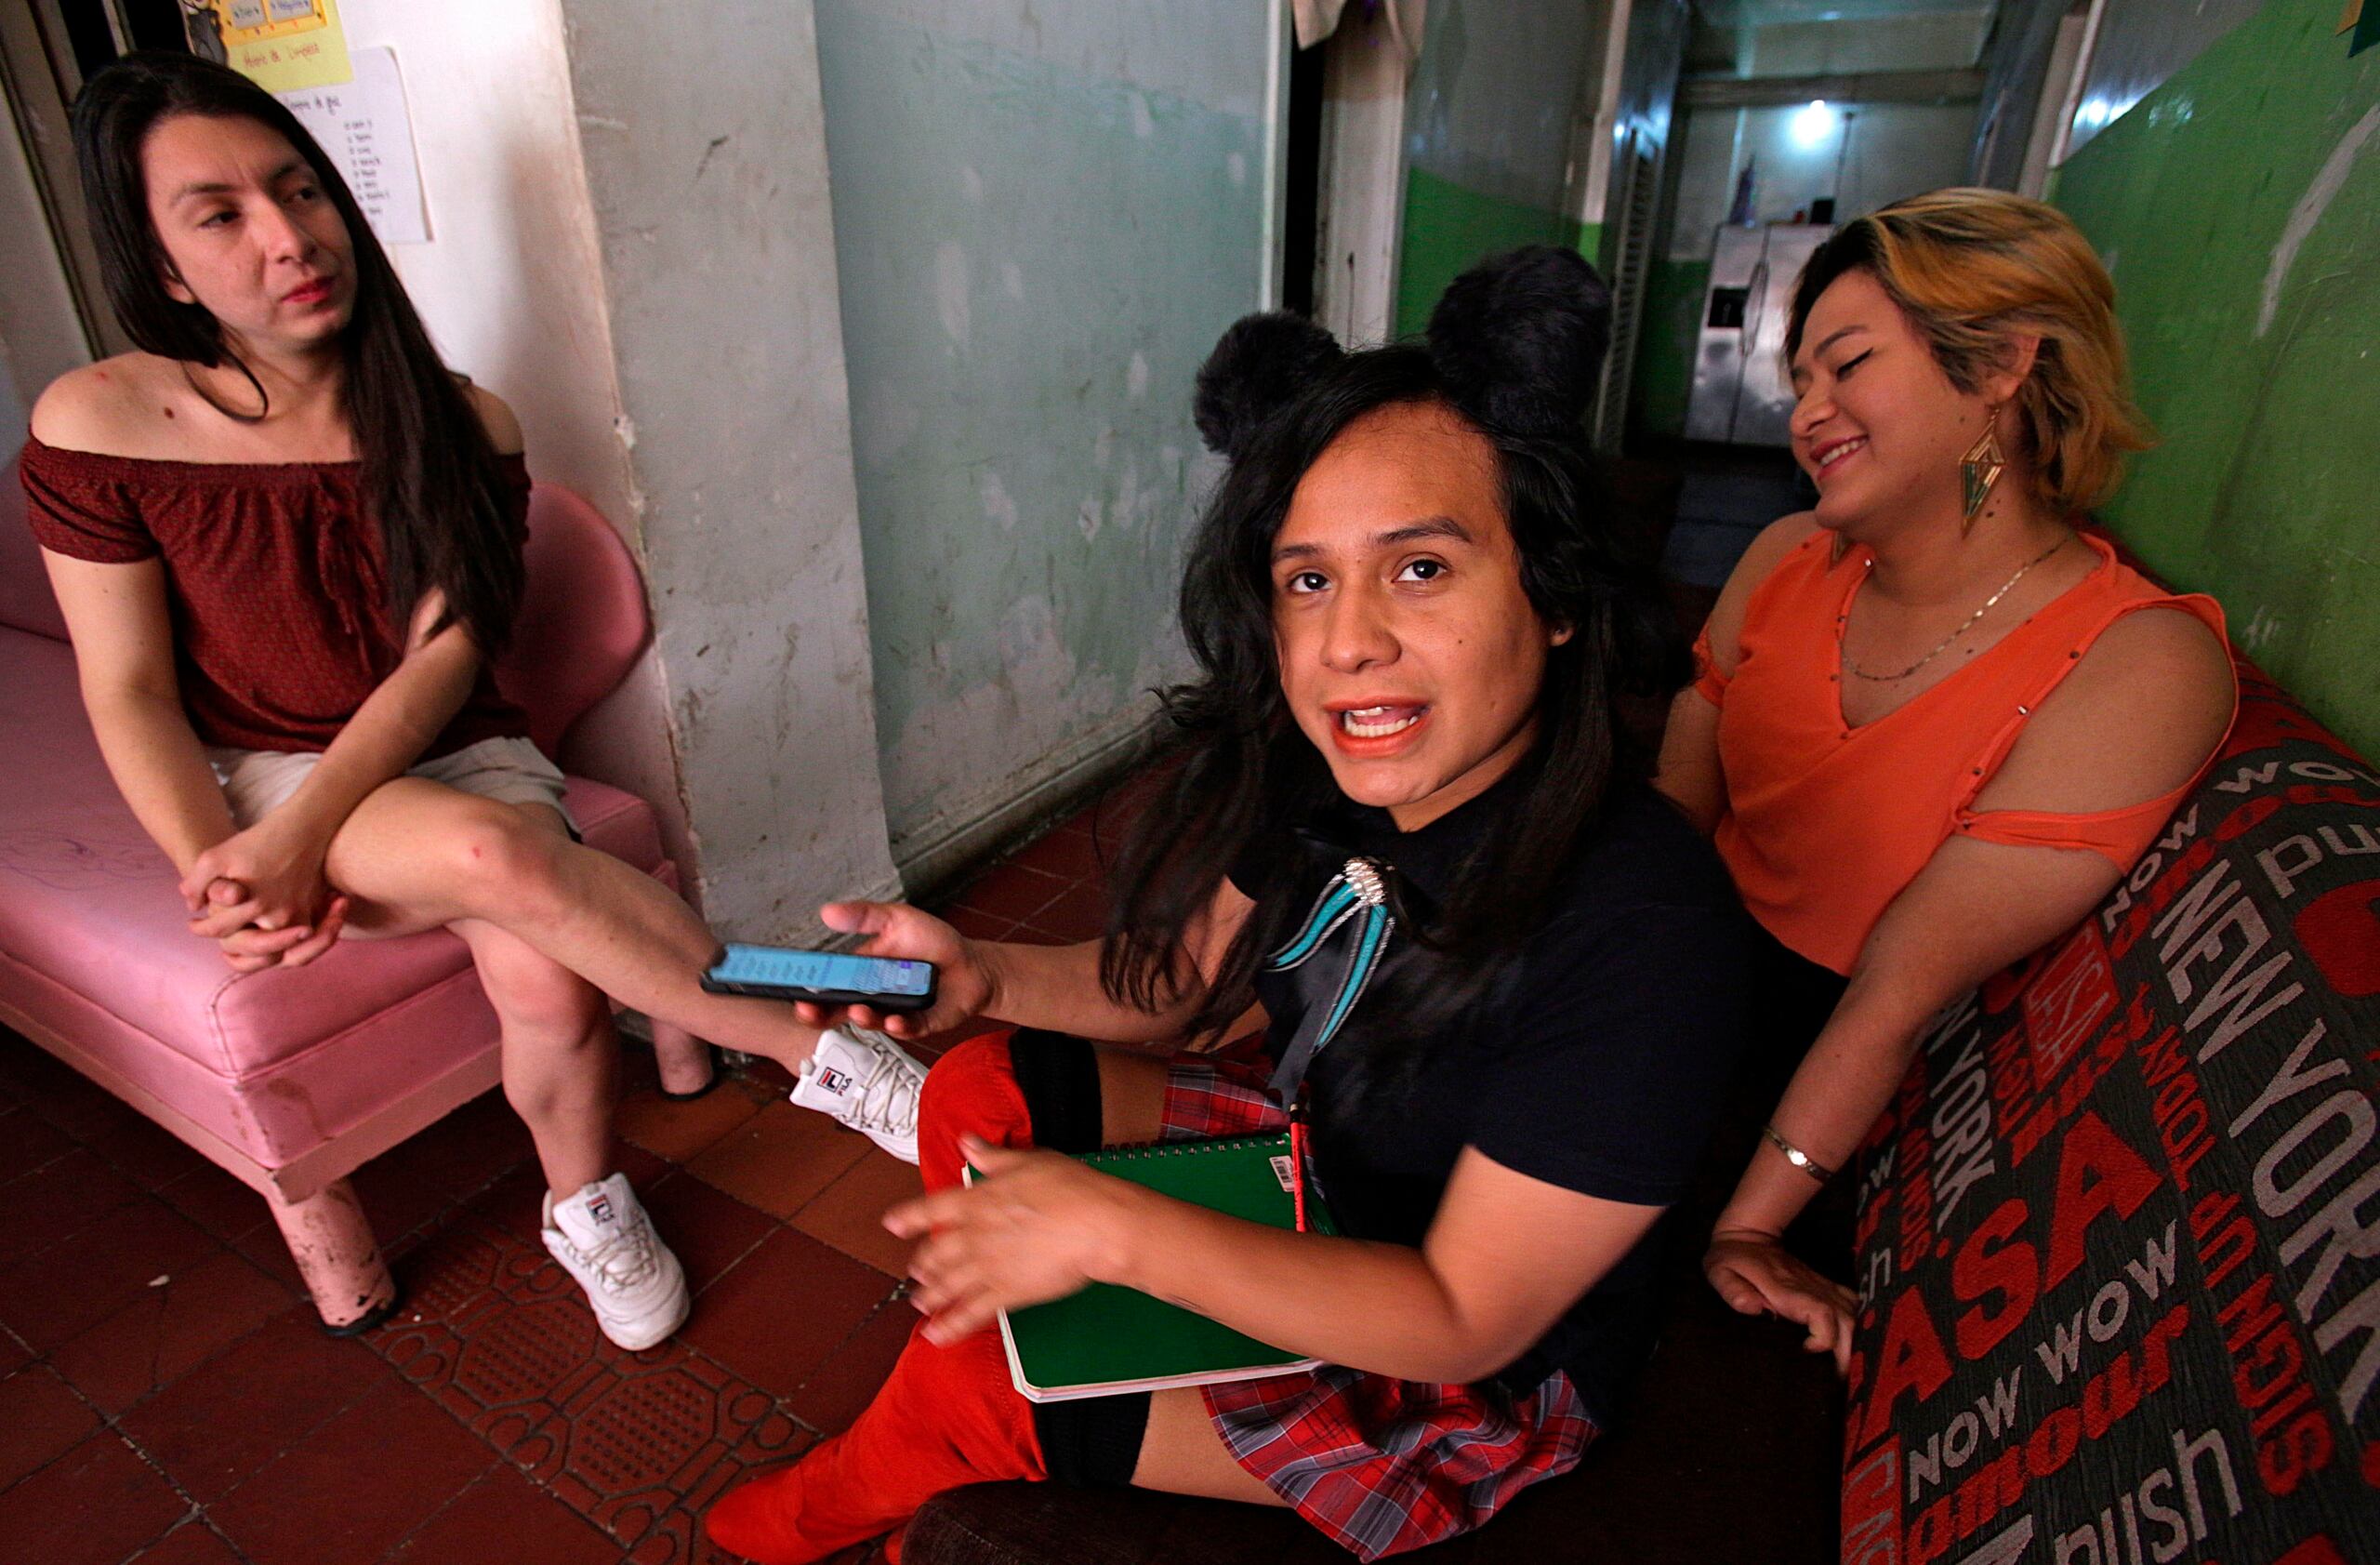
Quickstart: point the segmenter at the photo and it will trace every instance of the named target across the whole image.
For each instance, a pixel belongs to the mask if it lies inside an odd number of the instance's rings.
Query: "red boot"
[[[747,1483],[712,1506],[704,1524],[713,1543],[765,1565],[803,1565],[899,1527],[935,1493],[971,1483],[1047,1478],[1028,1402],[1013,1391],[999,1334],[988,1329],[948,1347],[938,1347],[914,1333],[886,1384],[850,1430],[823,1443],[791,1467]]]
[[[705,1528],[714,1544],[765,1565],[804,1565],[902,1526],[933,1494],[970,1483],[1047,1477],[1029,1403],[1013,1390],[998,1330],[986,1330],[948,1347],[937,1347],[915,1331],[883,1387],[848,1431],[823,1443],[792,1466],[749,1482],[727,1494],[707,1513]],[[998,1146],[1030,1146],[1030,1118],[1012,1073],[1004,1034],[962,1043],[929,1073],[919,1110],[920,1168],[929,1190],[959,1184],[959,1135],[972,1133]]]

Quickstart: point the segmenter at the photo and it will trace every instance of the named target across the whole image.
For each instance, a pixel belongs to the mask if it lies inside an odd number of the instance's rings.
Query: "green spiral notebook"
[[[1263,1344],[1198,1314],[1119,1285],[1093,1284],[1065,1298],[1000,1314],[1000,1327],[1015,1389],[1038,1403],[1257,1378],[1314,1367],[1318,1362]],[[1282,1229],[1296,1229],[1298,1167],[1288,1131],[1265,1134],[1115,1148],[1078,1156],[1090,1167],[1208,1209]],[[1317,1201],[1308,1201],[1308,1226],[1316,1232],[1333,1232]]]

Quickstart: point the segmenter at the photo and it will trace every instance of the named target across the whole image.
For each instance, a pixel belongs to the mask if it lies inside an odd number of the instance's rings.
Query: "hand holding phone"
[[[936,971],[930,962],[849,953],[729,943],[721,958],[702,976],[701,985],[708,992],[832,1005],[864,1004],[883,1012],[908,1013],[931,1008],[935,995]]]
[[[906,904],[845,902],[826,905],[820,915],[830,930],[869,936],[850,955],[932,964],[936,983],[922,1008],[906,1009],[869,998],[851,999],[778,994],[774,997],[793,1000],[800,1018],[813,1026],[832,1027],[847,1021],[862,1027],[879,1028],[900,1038],[916,1038],[954,1028],[987,1010],[995,986],[976,946],[946,922]]]

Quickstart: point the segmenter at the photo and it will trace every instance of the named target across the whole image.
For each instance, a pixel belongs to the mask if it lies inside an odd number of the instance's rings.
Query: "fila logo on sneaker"
[[[610,1225],[615,1222],[615,1214],[607,1195],[599,1190],[588,1199],[588,1209],[590,1216],[599,1224]]]
[[[853,1085],[853,1080],[847,1074],[832,1068],[822,1066],[816,1074],[821,1087],[839,1095],[848,1093]]]

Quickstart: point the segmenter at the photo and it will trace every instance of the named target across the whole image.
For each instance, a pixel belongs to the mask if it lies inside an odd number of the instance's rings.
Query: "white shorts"
[[[562,813],[575,838],[579,833],[563,802],[564,778],[559,768],[526,737],[500,736],[480,741],[446,755],[420,763],[405,773],[474,795],[514,804],[546,804]],[[245,829],[287,801],[321,761],[321,752],[260,750],[208,746],[205,751],[239,828]]]

